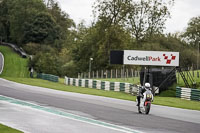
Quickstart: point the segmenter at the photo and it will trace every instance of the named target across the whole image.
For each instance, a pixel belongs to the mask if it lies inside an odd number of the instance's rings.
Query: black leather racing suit
[[[139,93],[138,91],[137,102],[138,100],[137,106],[141,105],[140,104],[140,98],[143,97],[143,93],[146,91],[145,87],[139,87]]]

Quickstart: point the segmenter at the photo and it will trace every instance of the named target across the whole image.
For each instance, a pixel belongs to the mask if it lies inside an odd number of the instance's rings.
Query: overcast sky
[[[168,32],[172,32],[183,31],[187,26],[188,21],[193,17],[199,16],[200,14],[200,0],[175,0],[175,4],[171,12],[172,18],[167,21],[166,26],[166,31]],[[93,4],[95,0],[58,0],[62,9],[63,10],[70,15],[70,19],[71,18],[74,20],[76,24],[81,22],[83,20],[87,21],[86,22],[86,24],[90,24],[93,19],[92,14],[92,4]]]

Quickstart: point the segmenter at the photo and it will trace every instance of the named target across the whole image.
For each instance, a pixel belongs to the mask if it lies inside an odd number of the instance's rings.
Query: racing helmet
[[[145,83],[145,87],[148,88],[150,88],[150,83]]]

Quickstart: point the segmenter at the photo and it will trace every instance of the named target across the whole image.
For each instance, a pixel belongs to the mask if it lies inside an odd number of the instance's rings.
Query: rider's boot
[[[137,96],[137,102],[138,102],[136,106],[139,106],[140,104],[140,96]]]

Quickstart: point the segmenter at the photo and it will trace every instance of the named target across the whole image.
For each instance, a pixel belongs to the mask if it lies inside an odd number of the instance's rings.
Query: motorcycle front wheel
[[[147,103],[146,107],[145,105],[145,114],[149,114],[150,110],[151,103],[150,105],[150,103]]]

